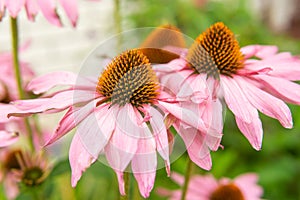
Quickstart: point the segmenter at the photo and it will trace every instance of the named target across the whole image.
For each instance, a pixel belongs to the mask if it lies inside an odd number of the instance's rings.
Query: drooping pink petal
[[[193,128],[187,128],[189,129],[183,128],[182,126],[178,128],[177,127],[178,132],[183,140],[186,146],[188,154],[191,160],[200,167],[206,170],[208,170],[211,168],[212,164],[210,153],[209,149],[205,142],[205,134],[203,134],[199,131]]]
[[[109,109],[110,104],[103,104],[98,107],[85,119],[79,124],[77,131],[80,135],[82,143],[86,148],[89,153],[96,158],[98,157],[100,152],[104,149],[105,146],[108,142],[115,128],[118,108],[113,106]]]
[[[245,80],[247,79],[244,79],[237,77],[236,80],[244,91],[246,91],[245,94],[252,105],[256,108],[261,112],[271,117],[279,120],[282,125],[286,128],[292,128],[293,125],[291,113],[287,105],[281,100],[273,96],[254,86],[250,83]]]
[[[30,21],[34,21],[35,17],[37,14],[39,10],[39,8],[37,4],[36,0],[26,0],[25,5],[27,16],[27,17]]]
[[[170,170],[169,151],[169,144],[167,131],[164,122],[164,118],[160,112],[155,109],[156,108],[151,107],[150,109],[150,113],[151,117],[150,120],[150,124],[153,130],[153,136],[156,142],[156,146],[157,150],[161,156],[165,161],[168,175],[170,175]]]
[[[139,128],[137,124],[135,126],[134,124],[137,120],[133,109],[131,104],[126,104],[124,107],[120,108],[117,119],[117,122],[115,130],[112,135],[110,140],[105,148],[106,157],[110,165],[113,169],[118,171],[123,172],[129,163],[132,159],[137,150],[139,137],[137,137],[141,135],[141,128]]]
[[[256,116],[252,118],[252,122],[250,123],[245,122],[237,117],[236,116],[236,121],[237,125],[240,130],[250,143],[254,149],[259,150],[260,150],[262,145],[263,133],[262,124],[257,111],[256,109]]]
[[[25,0],[6,0],[6,7],[9,12],[10,16],[13,16],[11,17],[16,18],[22,7],[24,6]]]
[[[141,194],[144,198],[148,198],[152,189],[153,188],[156,174],[157,163],[156,148],[155,141],[150,132],[146,124],[144,127],[145,133],[144,131],[145,138],[139,139],[138,143],[138,147],[135,155],[132,160],[131,165],[132,170],[136,179],[137,180],[139,189]]]
[[[78,16],[78,5],[77,0],[59,0],[65,11],[69,19],[71,20],[73,27],[75,27],[77,22]]]
[[[281,78],[268,76],[266,75],[258,75],[257,78],[265,87],[266,90],[269,91],[276,96],[281,99],[289,103],[300,105],[300,85],[290,81]]]
[[[69,109],[60,121],[54,133],[49,139],[46,143],[45,146],[51,145],[51,144],[55,142],[66,134],[74,128],[92,112],[95,106],[95,102],[93,101],[80,108],[74,107],[70,107]]]
[[[120,194],[124,196],[125,195],[126,195],[125,189],[124,176],[123,172],[117,171],[119,170],[114,170],[117,176],[118,181],[119,189]]]
[[[37,2],[45,18],[52,24],[60,27],[61,26],[62,26],[60,18],[56,11],[56,4],[55,0],[46,0],[48,1],[42,0],[37,0]]]
[[[2,130],[0,130],[0,148],[8,146],[14,143],[18,140],[18,134],[16,133],[7,132]]]
[[[16,108],[16,107],[11,104],[8,104],[0,103],[0,123],[6,123],[10,121],[11,119],[12,121],[12,118],[8,118],[9,113],[14,112],[19,112],[20,110]]]
[[[255,113],[252,108],[254,108],[253,107],[245,96],[243,92],[238,84],[234,79],[234,78],[223,76],[221,78],[221,85],[224,92],[224,96],[226,103],[229,108],[234,114],[237,117],[247,123],[251,123],[253,119],[254,116],[255,118]]]
[[[207,127],[205,125],[203,121],[199,116],[195,114],[195,112],[185,108],[181,107],[180,107],[177,105],[172,104],[160,101],[158,103],[170,113],[182,121],[195,128],[201,131],[205,132],[207,131]]]
[[[72,141],[69,152],[69,159],[71,167],[72,172],[72,176],[71,181],[72,187],[75,187],[77,183],[81,177],[82,174],[96,159],[91,156],[85,148],[81,141],[79,134],[75,134]]]

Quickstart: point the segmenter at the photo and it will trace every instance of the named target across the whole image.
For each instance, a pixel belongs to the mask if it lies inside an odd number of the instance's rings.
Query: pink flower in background
[[[7,132],[5,131],[1,131],[0,129],[0,148],[2,148],[10,145],[14,143],[18,140],[18,134],[14,133]]]
[[[41,0],[0,0],[0,21],[4,15],[5,11],[8,11],[9,15],[14,18],[16,18],[19,13],[24,6],[27,14],[27,18],[31,21],[33,21],[38,13],[41,12],[48,21],[52,24],[58,26],[62,26],[61,22],[60,17],[57,12],[57,4],[56,0],[49,0],[45,1]],[[72,24],[75,28],[78,18],[78,9],[77,0],[59,0],[59,2],[63,8]]]
[[[165,161],[167,172],[170,171],[168,129],[170,124],[165,125],[164,120],[170,115],[177,120],[181,120],[188,126],[196,127],[205,132],[207,128],[201,118],[189,110],[181,108],[169,95],[161,91],[154,72],[146,56],[138,50],[131,50],[123,53],[115,58],[107,67],[98,79],[78,77],[72,73],[62,72],[56,72],[35,79],[28,85],[28,89],[38,94],[43,93],[55,86],[68,84],[71,88],[61,90],[44,98],[15,101],[13,111],[5,110],[12,116],[25,116],[35,113],[52,113],[67,110],[54,134],[46,144],[51,144],[77,126],[77,131],[74,137],[70,148],[69,157],[72,170],[72,187],[76,185],[82,174],[98,157],[100,153],[104,153],[110,165],[115,171],[118,177],[121,195],[125,193],[124,188],[123,173],[130,163],[141,193],[144,197],[148,197],[153,187],[156,173],[157,163],[157,151]]]
[[[257,174],[251,173],[247,173],[239,176],[232,180],[228,178],[221,178],[220,180],[216,180],[212,175],[196,175],[192,176],[188,185],[186,196],[186,200],[260,200],[263,193],[262,187],[257,184],[258,178]],[[172,191],[161,188],[159,188],[158,193],[163,196],[167,196],[171,200],[181,200],[181,190],[176,190]],[[170,176],[175,182],[182,186],[184,181],[184,177],[178,174],[174,173]]]
[[[233,34],[223,23],[216,23],[199,36],[189,50],[181,50],[182,58],[172,61],[164,66],[157,66],[157,70],[160,70],[160,81],[169,87],[173,87],[175,91],[179,91],[177,96],[184,98],[188,97],[195,102],[202,98],[205,91],[208,90],[215,96],[225,100],[226,104],[235,116],[238,127],[256,150],[261,149],[263,134],[262,124],[258,114],[258,110],[268,116],[277,119],[286,128],[292,128],[293,125],[291,113],[284,101],[300,105],[300,86],[291,81],[300,80],[300,59],[286,52],[282,53],[277,53],[278,49],[274,46],[264,46],[258,45],[246,46],[240,49],[238,43]],[[217,109],[220,113],[223,109]]]

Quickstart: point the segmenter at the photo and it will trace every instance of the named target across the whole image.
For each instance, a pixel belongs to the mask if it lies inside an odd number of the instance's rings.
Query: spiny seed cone
[[[221,22],[219,22],[209,27],[204,33],[200,34],[188,51],[187,59],[191,66],[199,73],[206,73],[215,77],[219,76],[219,73],[230,76],[231,74],[236,73],[237,70],[243,67],[243,61],[244,59],[239,46],[238,42],[235,37],[233,32]]]
[[[126,103],[130,103],[134,106],[138,107],[144,104],[152,103],[158,95],[158,81],[156,77],[155,73],[152,69],[148,59],[144,54],[137,50],[128,50],[115,58],[107,67],[99,78],[97,87],[97,91],[104,96],[109,98],[113,104],[117,104],[121,106],[125,105]]]
[[[140,46],[142,48],[162,48],[168,46],[172,46],[184,48],[186,46],[184,38],[182,32],[175,26],[168,24],[167,25],[163,25],[158,27],[149,34],[148,36]]]

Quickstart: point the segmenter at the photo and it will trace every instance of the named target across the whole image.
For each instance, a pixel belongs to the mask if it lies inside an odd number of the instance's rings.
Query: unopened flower
[[[6,0],[1,0],[0,3],[0,22],[6,11],[8,12],[11,17],[16,18],[19,13],[23,7],[24,7],[26,11],[27,17],[30,21],[33,21],[38,13],[41,12],[44,16],[50,23],[55,25],[58,26],[62,26],[61,22],[60,17],[57,12],[57,4],[55,0],[49,0],[45,1],[37,0],[21,0],[17,1],[13,0],[5,1]],[[77,21],[78,17],[78,8],[77,1],[75,0],[59,0],[60,3],[67,15],[73,26],[76,26]]]
[[[77,126],[77,131],[74,137],[70,148],[69,157],[72,170],[72,187],[76,185],[82,174],[98,157],[100,153],[104,153],[110,165],[115,171],[118,177],[121,195],[125,193],[124,188],[123,173],[130,163],[141,193],[144,197],[148,197],[153,187],[156,173],[158,152],[165,161],[167,172],[170,172],[168,130],[169,126],[163,123],[169,113],[178,120],[182,120],[188,125],[192,124],[202,130],[207,129],[202,120],[189,110],[181,108],[169,95],[161,90],[155,74],[147,57],[140,50],[129,50],[114,58],[102,73],[98,79],[79,77],[71,73],[63,72],[56,72],[34,79],[27,87],[36,93],[42,93],[57,85],[70,85],[70,88],[57,91],[48,97],[36,99],[15,101],[14,104],[17,110],[10,114],[14,116],[25,116],[35,113],[50,113],[68,110],[61,120],[55,133],[46,145],[51,144]]]
[[[189,97],[198,100],[202,93],[208,88],[211,92],[213,97],[224,98],[227,106],[234,114],[238,127],[256,150],[261,149],[263,134],[262,124],[258,114],[258,110],[266,115],[276,119],[286,128],[290,128],[293,126],[291,113],[284,101],[288,103],[300,104],[300,86],[296,83],[292,82],[300,79],[300,59],[287,52],[277,53],[278,50],[276,46],[266,46],[256,45],[246,46],[240,49],[239,45],[232,31],[222,23],[216,23],[209,28],[197,38],[192,46],[187,50],[182,49],[182,58],[174,60],[165,66],[157,69],[162,71],[161,82],[168,86],[172,85],[178,92],[178,97]]]
[[[257,174],[251,173],[248,173],[240,175],[232,180],[228,178],[221,178],[220,180],[216,180],[212,175],[196,175],[192,176],[188,184],[186,196],[186,200],[260,200],[263,193],[262,187],[257,184],[258,178]],[[172,191],[161,188],[159,188],[158,193],[163,196],[167,196],[171,200],[181,200],[182,190],[176,190]],[[174,173],[170,176],[175,182],[182,186],[184,181],[184,177],[178,174]]]

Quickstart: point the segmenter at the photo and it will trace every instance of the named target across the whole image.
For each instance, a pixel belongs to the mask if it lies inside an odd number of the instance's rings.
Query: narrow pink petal
[[[73,27],[75,27],[77,22],[78,16],[78,5],[77,0],[59,0],[65,11],[69,19],[71,20]]]
[[[8,118],[8,115],[12,112],[19,112],[20,110],[16,108],[16,107],[11,104],[8,104],[0,103],[0,123],[6,123],[10,121],[11,119],[12,121],[12,118]]]
[[[300,105],[300,85],[295,83],[281,78],[268,76],[266,75],[258,75],[257,77],[260,81],[265,87],[266,89],[279,98],[289,103],[297,104]]]
[[[131,164],[132,170],[136,179],[137,180],[139,189],[141,194],[144,198],[148,198],[152,189],[153,189],[156,174],[157,162],[156,149],[155,142],[153,137],[151,137],[151,133],[149,131],[149,138],[144,139],[140,139],[138,142],[138,148],[136,154],[133,158]],[[144,128],[148,129],[148,126]]]
[[[42,0],[37,0],[37,2],[44,16],[48,21],[54,25],[59,26],[59,27],[62,26],[60,18],[57,13],[56,10],[56,4],[55,0],[46,0],[48,1]]]
[[[9,12],[10,16],[13,16],[11,17],[16,18],[21,9],[24,5],[25,4],[25,0],[6,0],[6,7]]]
[[[271,117],[279,120],[282,125],[286,128],[292,128],[293,124],[292,120],[292,116],[288,106],[281,100],[267,93],[241,78],[236,78],[236,79],[243,90],[246,91],[245,94],[254,107],[261,111],[263,113]]]
[[[188,109],[181,107],[175,104],[168,103],[160,101],[158,103],[170,113],[183,122],[199,130],[205,132],[207,131],[207,129],[204,123],[201,118],[197,115],[196,116],[195,111],[192,111]]]
[[[136,115],[135,114],[131,105],[132,104],[126,104],[123,108],[119,108],[119,113],[117,119],[117,125],[112,135],[110,140],[105,148],[106,157],[111,167],[115,170],[121,171],[121,172],[125,170],[129,163],[132,159],[138,148],[138,141],[141,134],[141,130],[136,123],[135,127],[132,123],[137,122],[137,118],[132,115]],[[130,127],[134,127],[131,130]]]
[[[0,148],[8,146],[14,143],[18,140],[18,135],[17,133],[13,133],[0,130]]]
[[[252,106],[249,101],[245,96],[243,92],[238,84],[234,79],[234,78],[223,76],[221,78],[221,85],[224,92],[224,96],[226,103],[229,108],[234,114],[237,117],[247,123],[251,123],[252,119],[255,114],[253,111]]]
[[[124,196],[125,195],[126,195],[125,189],[125,185],[123,176],[124,176],[123,172],[117,171],[119,170],[114,170],[117,176],[118,181],[119,185],[119,190],[120,194]]]
[[[253,117],[252,122],[250,123],[245,122],[237,117],[236,118],[236,122],[238,127],[243,134],[248,140],[254,149],[259,150],[260,150],[262,145],[263,133],[262,124],[257,111],[256,112],[256,117]]]
[[[28,84],[26,89],[29,91],[33,91],[35,94],[39,94],[43,93],[56,86],[63,85],[75,85],[77,77],[77,75],[71,72],[53,72],[38,77],[34,79]]]
[[[81,177],[82,174],[96,159],[91,156],[86,150],[84,146],[81,142],[80,136],[77,134],[75,134],[72,141],[69,152],[69,159],[71,167],[72,173],[71,184],[72,182],[72,187],[75,187],[77,183]]]
[[[37,14],[39,10],[36,0],[26,0],[25,7],[26,9],[27,17],[30,21],[34,21],[34,19]]]
[[[54,112],[58,112],[71,106],[80,103],[86,103],[94,99],[96,94],[94,92],[81,90],[77,90],[73,91],[72,90],[68,90],[58,93],[50,98],[45,98],[26,100],[19,100],[14,102],[14,104],[20,111],[8,114],[10,115],[8,116],[19,116],[37,113],[47,112],[45,111],[53,110]]]
[[[77,131],[80,135],[82,143],[86,148],[89,153],[96,158],[98,157],[100,152],[104,149],[105,146],[108,142],[115,128],[117,112],[118,108],[114,106],[110,107],[109,108],[110,104],[105,104],[96,108],[95,111],[91,114],[79,124]]]
[[[153,66],[153,69],[158,72],[170,72],[172,73],[176,71],[180,71],[184,69],[186,67],[187,63],[188,62],[184,59],[175,59],[166,64],[158,64]]]
[[[168,174],[170,173],[168,169],[170,168],[169,153],[169,144],[167,131],[164,122],[164,118],[160,112],[155,109],[156,108],[151,107],[150,112],[151,118],[150,120],[150,124],[153,130],[153,135],[156,142],[157,150],[161,156],[166,162],[166,166]]]
[[[54,133],[46,143],[45,146],[50,145],[55,142],[62,137],[67,133],[70,131],[83,120],[92,112],[95,106],[95,102],[93,101],[89,103],[81,108],[72,107],[71,106],[67,112],[60,121]]]
[[[246,59],[254,56],[260,58],[266,58],[273,55],[278,51],[278,47],[277,46],[259,45],[250,45],[241,48],[241,52],[244,54]]]
[[[206,170],[208,170],[211,168],[212,164],[210,153],[209,149],[205,142],[205,134],[203,134],[199,131],[193,128],[189,128],[187,129],[180,127],[178,131],[178,132],[182,138],[186,146],[188,154],[191,160],[200,167]]]
[[[183,186],[185,178],[184,180],[184,178],[181,174],[174,172],[172,172],[171,177],[172,180],[181,186]]]

